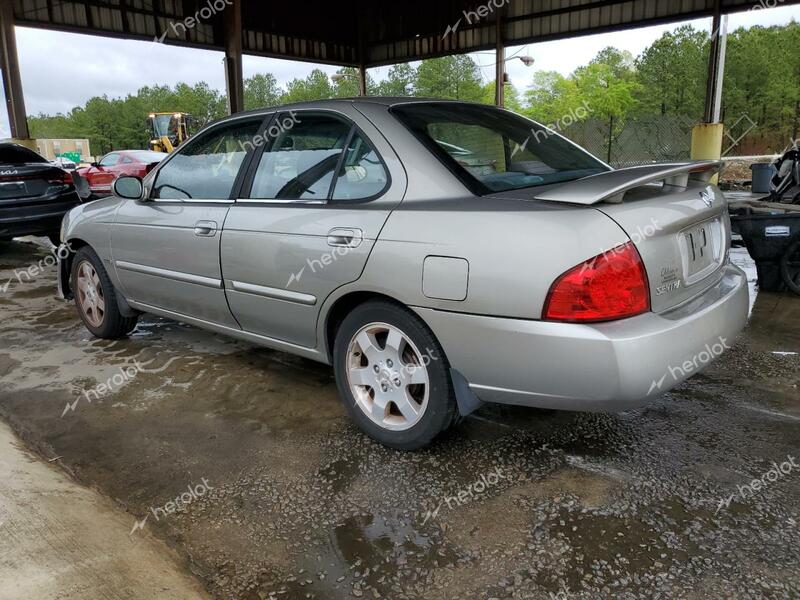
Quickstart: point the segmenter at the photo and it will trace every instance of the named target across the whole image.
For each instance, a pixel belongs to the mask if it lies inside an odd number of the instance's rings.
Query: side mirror
[[[98,168],[100,167],[99,163],[95,162],[91,162],[89,167]]]
[[[122,199],[137,200],[141,200],[143,195],[144,190],[142,181],[139,177],[129,176],[118,177],[113,183],[112,190],[114,195]]]

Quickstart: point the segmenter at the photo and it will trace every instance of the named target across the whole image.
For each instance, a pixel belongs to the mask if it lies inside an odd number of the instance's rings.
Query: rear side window
[[[360,134],[355,133],[348,145],[341,168],[338,173],[332,198],[336,200],[351,200],[368,198],[377,195],[386,187],[388,180],[386,169],[375,151]]]
[[[291,128],[284,128],[273,140],[269,149],[262,154],[253,182],[250,197],[254,199],[313,199],[326,200],[345,145],[350,132],[350,126],[339,119],[320,115],[299,116]]]
[[[254,176],[249,198],[271,200],[355,200],[369,198],[379,193],[386,187],[388,176],[380,157],[351,123],[331,115],[296,113],[292,127],[282,126],[262,154]],[[289,123],[287,119],[279,119],[284,123]]]
[[[19,165],[27,163],[46,163],[47,161],[44,157],[29,149],[22,146],[10,145],[2,145],[0,148],[0,164],[9,165]]]
[[[152,198],[185,200],[192,199],[228,199],[240,169],[249,149],[253,147],[255,137],[263,119],[238,121],[217,127],[190,140],[158,173],[152,194]]]

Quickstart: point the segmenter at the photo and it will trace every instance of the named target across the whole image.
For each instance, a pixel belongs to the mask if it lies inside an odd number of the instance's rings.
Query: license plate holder
[[[680,233],[684,266],[684,279],[688,285],[700,279],[719,266],[722,246],[722,227],[718,218],[691,226]]]

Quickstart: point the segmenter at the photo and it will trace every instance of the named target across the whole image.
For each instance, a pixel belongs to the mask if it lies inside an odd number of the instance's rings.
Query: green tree
[[[389,71],[386,79],[380,82],[377,87],[377,94],[384,96],[411,96],[415,94],[415,84],[418,76],[417,69],[407,63],[402,63],[393,66]]]
[[[800,51],[800,25],[794,21],[785,26],[740,28],[729,35],[723,96],[723,120],[730,126],[743,115],[757,123],[756,133],[771,138],[771,146],[763,150],[780,152],[788,143],[790,136],[797,137],[800,124]]]
[[[100,155],[115,149],[146,148],[150,137],[147,120],[149,112],[186,112],[192,114],[201,124],[222,116],[226,113],[225,98],[202,82],[194,85],[178,84],[173,88],[166,86],[143,87],[136,94],[121,98],[110,99],[105,96],[92,98],[82,107],[75,107],[68,114],[51,116],[41,115],[29,119],[32,135],[38,138],[89,138],[93,154]]]
[[[709,37],[706,32],[696,30],[690,25],[686,25],[665,33],[641,54],[636,63],[638,81],[641,85],[639,96],[641,103],[641,112],[666,114],[671,113],[700,118],[703,112],[707,72]]]
[[[523,111],[518,91],[510,82],[504,86],[504,107],[509,110],[516,113],[522,113]],[[496,85],[493,80],[483,86],[481,102],[485,104],[495,104],[496,98]]]
[[[320,69],[315,69],[304,79],[294,79],[287,84],[287,90],[284,96],[283,101],[287,103],[294,102],[311,101],[323,99],[328,99],[334,97],[334,88],[327,74]]]
[[[352,67],[344,67],[337,70],[335,78],[333,82],[333,97],[342,98],[350,98],[359,96],[360,91],[359,78],[359,69]],[[368,72],[367,75],[367,95],[376,95],[378,91],[378,86]]]
[[[469,56],[460,55],[431,59],[422,61],[417,71],[417,76],[415,84],[415,95],[422,96],[480,102],[484,96],[482,83],[478,67]]]
[[[613,66],[605,63],[594,61],[587,66],[576,69],[573,79],[577,96],[581,101],[594,116],[621,119],[625,117],[637,104],[636,94],[641,86],[632,78],[616,77]]]
[[[610,68],[615,78],[630,80],[636,78],[635,60],[632,54],[627,51],[621,51],[613,47],[606,47],[597,54],[597,56],[588,64],[605,64]]]
[[[536,71],[533,76],[532,84],[525,94],[525,101],[527,106],[523,109],[524,114],[537,121],[546,124],[554,123],[565,115],[574,112],[583,102],[579,95],[574,77],[565,77],[556,71]]]
[[[264,74],[257,74],[249,78],[244,81],[244,105],[247,110],[265,107],[270,107],[280,104],[283,91],[279,86],[274,75],[270,73]]]

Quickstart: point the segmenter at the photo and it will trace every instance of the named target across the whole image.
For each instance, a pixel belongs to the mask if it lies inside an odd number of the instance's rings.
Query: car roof
[[[278,110],[289,110],[297,108],[324,108],[343,103],[350,103],[355,105],[364,104],[376,104],[388,107],[406,104],[423,103],[446,103],[470,105],[492,108],[492,105],[457,100],[428,97],[390,96],[360,96],[358,97],[347,97],[298,102],[253,109],[225,117],[221,121],[231,117],[254,116]]]

